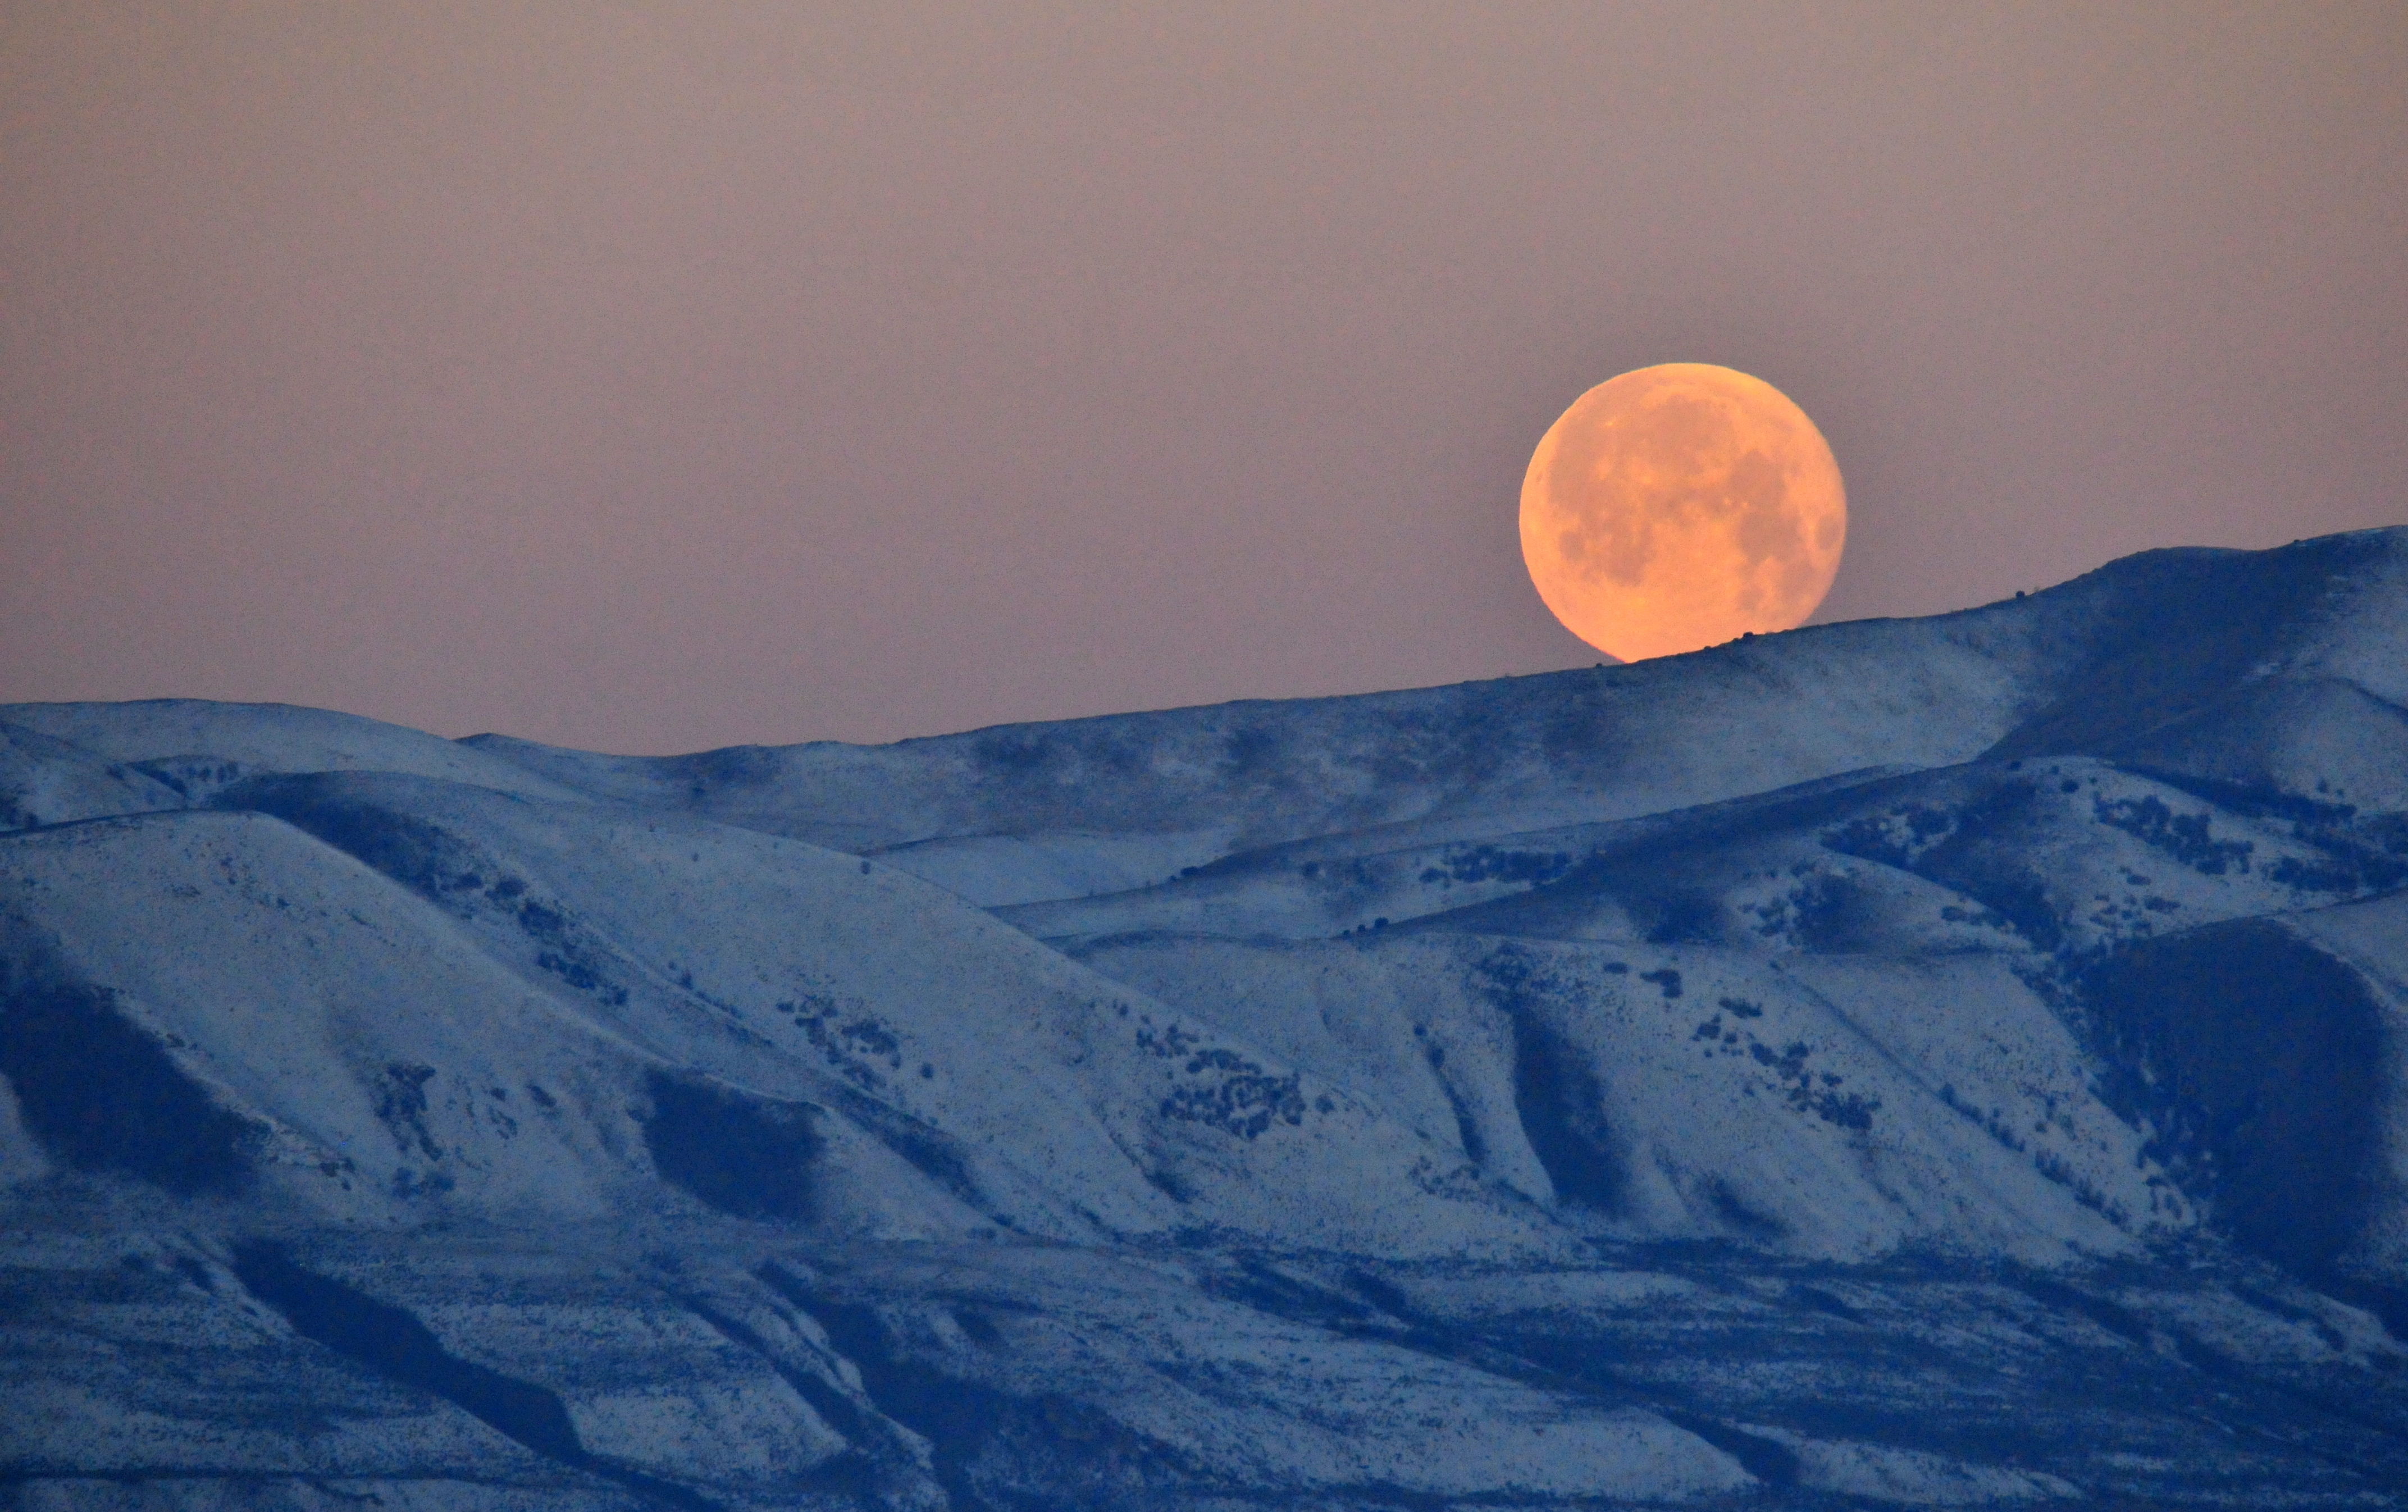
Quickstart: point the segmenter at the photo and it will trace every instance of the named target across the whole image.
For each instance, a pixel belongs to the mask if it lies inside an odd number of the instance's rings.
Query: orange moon
[[[1828,593],[1844,549],[1847,507],[1840,471],[1823,436],[1802,410],[1771,385],[1728,367],[1675,363],[1627,372],[1584,392],[1547,431],[1531,460],[1520,498],[1520,534],[1526,563],[1543,602],[1575,635],[1626,663],[1689,651],[1752,633],[1782,631],[1801,624]]]

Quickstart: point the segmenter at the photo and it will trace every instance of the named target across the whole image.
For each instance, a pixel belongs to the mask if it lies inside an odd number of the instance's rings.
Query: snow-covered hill
[[[1939,619],[1824,626],[1646,663],[1410,692],[1131,715],[903,742],[618,759],[486,735],[457,742],[318,710],[182,703],[0,706],[0,1495],[32,1506],[242,1505],[1202,1506],[1983,1504],[2095,1496],[2128,1505],[2390,1505],[2408,1466],[2408,530],[2251,552],[2153,551],[2048,592]]]

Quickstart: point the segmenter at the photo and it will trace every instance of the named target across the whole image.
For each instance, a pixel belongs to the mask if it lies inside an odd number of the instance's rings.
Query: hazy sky
[[[1929,612],[1986,601],[2157,544],[2260,545],[2408,518],[2408,8],[2326,4],[1246,5],[238,4],[0,0],[0,701],[187,695],[329,706],[455,735],[489,729],[616,751],[906,735],[1126,708],[1419,685],[1593,662],[1538,602],[1518,559],[1516,492],[1531,447],[1581,391],[1636,365],[1694,360],[1745,368],[1789,392],[1828,436],[1851,492],[1850,550],[1820,619]]]

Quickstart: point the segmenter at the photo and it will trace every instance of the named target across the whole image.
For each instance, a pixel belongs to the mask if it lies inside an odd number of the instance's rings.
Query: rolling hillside
[[[824,744],[644,760],[425,735],[321,710],[176,702],[0,708],[0,1505],[1268,1507],[2403,1505],[2408,1490],[2408,529],[2246,551],[2158,550],[2045,592],[1942,618],[1822,626],[1646,663],[1389,694],[1123,715],[861,748]]]

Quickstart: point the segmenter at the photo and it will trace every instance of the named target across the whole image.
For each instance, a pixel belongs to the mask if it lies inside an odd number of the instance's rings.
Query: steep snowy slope
[[[76,1131],[122,1091],[61,1076],[60,1057],[140,1060],[195,1113],[207,1138],[118,1127],[64,1146],[71,1162],[145,1174],[202,1163],[185,1186],[236,1191],[256,1174],[315,1210],[388,1221],[544,1205],[580,1215],[649,1199],[627,1189],[654,1178],[720,1209],[847,1233],[964,1233],[987,1226],[1074,1240],[1218,1225],[1281,1240],[1413,1252],[1546,1246],[1543,1230],[1438,1162],[1439,1150],[1319,1078],[1298,1076],[1059,957],[924,883],[794,842],[687,820],[652,820],[404,777],[272,778],[222,795],[244,809],[79,824],[0,842],[0,902],[25,1004],[0,1033],[0,1058],[31,1128]]]
[[[2294,1262],[2381,1253],[2395,1267],[2389,1150],[2408,1147],[2408,1097],[2363,1080],[2364,1059],[2332,1054],[2305,1065],[2251,1051],[2301,1099],[2347,1101],[2365,1134],[2324,1148],[2294,1137],[2266,1174],[2343,1234],[2310,1253],[2296,1210],[2256,1220],[2225,1176],[2168,1142],[2165,1117],[2130,1094],[2158,1051],[2117,1027],[2131,963],[2216,943],[2217,972],[2265,1012],[2294,1014],[2309,1036],[2322,998],[2286,984],[2280,920],[2355,917],[2335,900],[2389,894],[2408,879],[2408,824],[2264,789],[2167,781],[2084,758],[2006,761],[1820,786],[1655,820],[1335,859],[1314,847],[1286,848],[1134,893],[1003,911],[1086,962],[1310,1067],[1362,1056],[1326,1042],[1334,1024],[1371,1025],[1420,1089],[1426,1124],[1442,1097],[1501,1175],[1536,1148],[1529,1091],[1496,1103],[1533,1030],[1514,1011],[1531,977],[1558,1006],[1550,1064],[1575,1059],[1603,1116],[1570,1158],[1579,1169],[1640,1173],[1607,1207],[1648,1214],[1646,1232],[1777,1235],[1796,1247],[1883,1245],[1915,1236],[2015,1248],[2001,1228],[2098,1247],[2097,1221],[2139,1237],[2211,1213],[2249,1242]],[[1766,1151],[1813,1168],[1803,1181],[1765,1175]],[[2354,1040],[2371,1056],[2395,1054],[2388,1022]],[[2057,1211],[2007,1194],[2035,1180],[2055,1189]],[[2201,1044],[2243,1044],[2240,1021],[2216,1020]],[[1946,1205],[1978,1173],[1985,1188],[1968,1209]],[[1928,1157],[1907,1148],[1928,1138],[1948,1147]],[[2328,1203],[2334,1181],[2362,1195]],[[1429,1038],[1402,1042],[1408,1019]]]
[[[2220,1227],[2304,1274],[2398,1288],[2408,1275],[2408,893],[2300,913],[2230,920],[2138,946],[2109,958],[2091,973],[2086,996],[2114,1068],[2102,1086],[2174,1170],[2214,1203]]]
[[[497,761],[460,743],[357,716],[281,705],[226,705],[195,700],[155,700],[122,704],[0,705],[0,722],[64,743],[91,760],[125,766],[165,787],[175,796],[155,807],[204,801],[218,789],[253,774],[335,771],[372,771],[417,775],[540,796],[568,798],[571,793],[513,763]]]
[[[0,724],[0,832],[87,818],[148,811],[179,805],[184,795],[150,773],[104,759],[75,746],[18,726]]]
[[[1714,942],[1764,949],[1916,951],[2007,947],[2079,954],[2187,924],[2328,903],[2408,881],[2408,825],[2401,816],[2079,758],[1982,763],[1914,774],[1875,773],[1645,820],[1383,849],[1400,835],[1391,831],[1254,852],[1150,889],[996,911],[1039,936],[1067,943],[1143,931],[1315,938],[1444,916],[1446,927],[1519,934]]]
[[[2048,592],[1930,620],[1820,626],[1657,662],[1433,690],[1285,704],[1253,703],[996,729],[882,747],[745,748],[661,760],[594,756],[485,735],[466,744],[579,790],[874,853],[994,907],[1150,884],[1231,853],[1297,839],[1419,820],[1433,839],[1598,821],[1700,805],[1878,765],[1951,765],[1985,754],[2097,754],[2265,678],[2340,678],[2394,704],[2408,700],[2408,630],[2400,623],[2408,530],[2322,538],[2269,553],[2168,549],[2128,558]]]
[[[284,703],[206,703],[195,698],[153,698],[144,703],[17,703],[0,706],[0,830],[204,805],[219,790],[262,773],[404,773],[566,800],[577,795],[518,766],[422,731]]]
[[[1983,1505],[2371,1506],[2408,1494],[2408,530],[2250,552],[2154,551],[2046,592],[1935,620],[1819,627],[1641,665],[1356,698],[1172,710],[903,742],[633,759],[430,735],[315,710],[175,702],[0,709],[0,1506],[1238,1508]]]
[[[1300,1066],[1342,1068],[1386,1105],[1567,1218],[1624,1237],[1721,1238],[1809,1255],[1856,1259],[1915,1242],[2047,1260],[2125,1248],[2157,1205],[2136,1135],[2093,1100],[2064,1029],[2008,973],[1971,963],[1915,977],[1890,1005],[1815,973],[1785,971],[1727,950],[1429,934],[1329,946],[1135,940],[1082,952],[1089,963],[1268,1047]],[[2054,1120],[2035,1146],[2000,1141],[1992,1120],[2036,1116],[2044,1104]],[[1953,999],[1959,1020],[1943,1026],[1911,1022],[1937,996]]]
[[[2376,696],[2360,684],[2337,678],[2285,677],[2253,681],[2142,733],[2103,743],[2099,753],[2128,765],[2251,788],[2268,789],[2378,813],[2408,810],[2408,711]]]

